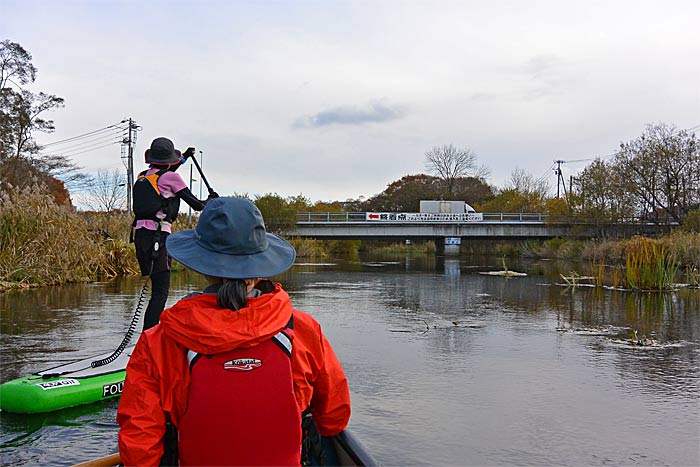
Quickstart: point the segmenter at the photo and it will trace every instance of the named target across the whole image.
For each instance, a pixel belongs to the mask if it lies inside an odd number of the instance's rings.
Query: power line
[[[123,122],[116,123],[103,128],[86,133],[69,138],[62,140],[56,141],[42,145],[44,147],[58,144],[71,141],[89,136],[101,132],[103,132],[112,128],[118,128],[125,129],[118,126],[119,124],[125,122],[121,121]]]
[[[106,140],[101,142],[93,143],[92,145],[78,148],[65,152],[61,151],[57,151],[48,153],[43,153],[42,156],[47,156],[58,155],[64,157],[70,157],[87,152],[91,150],[97,149],[99,147],[103,147],[102,143],[106,143]],[[116,138],[112,137],[112,141],[106,144],[107,145],[117,144],[117,143],[121,142],[121,138]]]
[[[113,138],[116,136],[121,134],[121,130],[116,132],[105,134],[101,134],[95,138],[89,138],[79,143],[71,145],[56,149],[53,148],[47,152],[54,153],[58,153],[66,151],[70,149],[95,143],[103,142]],[[46,152],[45,150],[41,152]]]
[[[564,160],[560,162],[564,163],[570,163],[583,162],[590,161],[598,159],[607,159],[615,156],[618,153],[616,152],[602,156],[599,156],[581,159],[571,160]],[[700,124],[684,129],[678,129],[671,134],[676,135],[684,131],[690,132],[694,132],[695,130],[700,129]]]
[[[538,182],[543,182],[547,179],[550,174],[551,176],[551,172],[554,167],[555,163],[551,164],[546,170],[540,177],[535,180]]]
[[[584,158],[586,159],[569,160],[563,161],[561,162],[570,163],[574,163],[590,161],[597,159],[595,158]]]
[[[99,146],[94,147],[70,154],[66,155],[67,154],[63,154],[61,155],[73,157],[87,152],[91,152],[102,148],[108,147],[121,142],[121,139]]]

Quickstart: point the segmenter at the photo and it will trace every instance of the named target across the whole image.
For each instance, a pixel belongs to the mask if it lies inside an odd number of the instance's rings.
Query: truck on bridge
[[[465,213],[476,213],[475,209],[464,201],[448,200],[421,200],[419,211],[421,213],[448,213],[452,214]]]

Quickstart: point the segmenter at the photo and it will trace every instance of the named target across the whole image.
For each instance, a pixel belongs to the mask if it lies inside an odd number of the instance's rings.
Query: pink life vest
[[[179,457],[181,466],[259,465],[272,466],[300,465],[301,433],[301,417],[294,393],[291,360],[293,333],[293,323],[291,319],[286,328],[269,340],[252,347],[240,348],[207,357],[188,350],[191,375],[187,409],[179,425]]]

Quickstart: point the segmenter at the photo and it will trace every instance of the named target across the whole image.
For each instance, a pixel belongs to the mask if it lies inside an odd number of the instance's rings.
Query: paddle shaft
[[[202,179],[207,187],[210,194],[215,192],[214,191],[207,180],[196,158],[193,153],[193,155],[189,157],[191,158],[197,169]]]
[[[111,455],[77,464],[71,467],[113,467],[122,464],[122,462],[119,452]]]

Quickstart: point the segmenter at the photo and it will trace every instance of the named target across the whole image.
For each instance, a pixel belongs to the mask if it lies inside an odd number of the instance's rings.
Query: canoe
[[[106,364],[93,367],[92,364],[112,356],[113,352],[57,366],[12,380],[0,385],[0,409],[7,412],[20,413],[38,413],[49,412],[65,408],[119,397],[123,389],[126,367],[134,346],[126,349],[112,361]]]
[[[361,443],[349,430],[346,430],[333,437],[323,437],[322,440],[326,456],[325,463],[320,463],[316,458],[312,464],[313,465],[354,466],[378,467],[380,465]],[[77,464],[71,467],[113,467],[121,464],[121,456],[117,453],[105,457]]]
[[[366,466],[368,467],[380,465],[352,432],[347,429],[337,435],[332,437],[323,437],[322,440],[326,454],[326,460],[325,465],[349,466]]]

